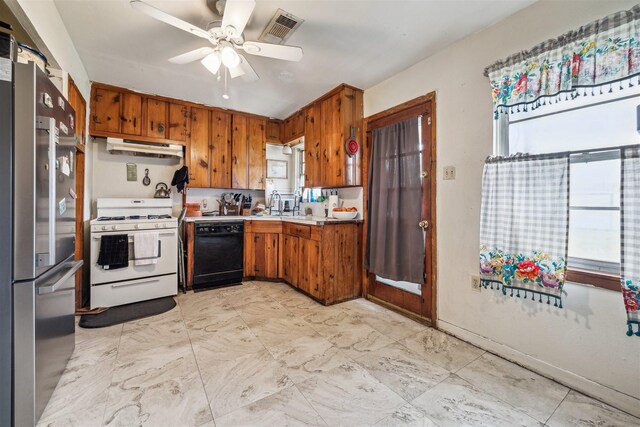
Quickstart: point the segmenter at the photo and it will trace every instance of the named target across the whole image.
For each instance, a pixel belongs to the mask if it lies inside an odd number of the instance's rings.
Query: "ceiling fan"
[[[255,0],[219,0],[215,6],[219,11],[223,10],[222,21],[214,21],[205,29],[198,27],[160,10],[140,0],[131,0],[130,3],[133,8],[153,18],[209,41],[212,46],[202,47],[171,58],[168,61],[177,64],[185,64],[198,60],[213,74],[220,78],[220,72],[223,72],[225,79],[225,91],[223,98],[228,99],[226,88],[227,69],[230,78],[241,77],[246,81],[254,81],[260,79],[247,60],[238,50],[242,50],[248,54],[296,62],[302,60],[303,52],[300,47],[273,44],[254,41],[244,41],[243,32],[255,7]]]

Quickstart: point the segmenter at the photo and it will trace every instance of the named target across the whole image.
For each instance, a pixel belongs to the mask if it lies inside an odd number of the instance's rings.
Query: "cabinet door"
[[[210,160],[210,129],[209,110],[197,108],[191,108],[191,135],[189,143],[189,159],[190,187],[196,187],[205,188],[210,187],[210,176],[209,174],[210,168],[209,164]]]
[[[293,126],[293,135],[296,139],[304,135],[305,125],[305,110],[301,110],[294,115]]]
[[[298,285],[298,242],[299,238],[295,236],[285,235],[283,239],[283,246],[282,250],[284,259],[283,265],[284,269],[283,276],[284,280],[297,287]]]
[[[132,135],[141,135],[142,121],[142,98],[140,95],[128,93],[123,93],[122,98],[121,133]]]
[[[252,276],[263,278],[266,277],[267,244],[266,240],[267,234],[263,233],[253,233],[254,260],[252,268],[253,272]]]
[[[292,117],[288,117],[290,118],[285,119],[282,125],[282,142],[285,143],[290,141],[291,140],[292,130]]]
[[[256,253],[256,249],[254,241],[255,233],[245,232],[244,237],[244,269],[243,273],[245,277],[255,277]]]
[[[211,134],[210,171],[210,184],[212,188],[231,188],[231,140],[230,136],[231,130],[231,114],[217,111],[211,111]]]
[[[151,98],[147,98],[146,113],[146,123],[145,136],[166,139],[167,137],[167,102]]]
[[[302,238],[298,238],[298,288],[304,292],[309,293],[310,287],[309,255],[309,243],[311,240]]]
[[[95,88],[93,95],[92,124],[93,130],[103,132],[120,133],[120,110],[121,94],[116,91],[99,88]]]
[[[321,173],[321,141],[322,132],[321,109],[320,103],[315,103],[306,109],[305,126],[305,187],[309,187],[320,186],[322,182]]]
[[[232,181],[232,188],[241,189],[249,189],[248,159],[247,122],[247,117],[239,114],[233,114],[232,119],[232,163],[231,167]]]
[[[264,233],[265,245],[265,275],[264,277],[268,278],[275,279],[279,277],[278,267],[279,249],[279,233]]]
[[[307,259],[305,263],[307,270],[308,293],[321,300],[324,300],[324,290],[321,282],[322,280],[321,261],[320,252],[321,254],[320,242],[313,240],[305,240],[305,255]]]
[[[333,288],[334,293],[333,297],[335,301],[344,300],[352,297],[359,293],[360,273],[359,257],[360,249],[357,224],[341,224],[335,226],[333,229],[335,256],[335,280]]]
[[[258,189],[262,190],[265,188],[266,150],[265,132],[266,120],[252,117],[247,118],[248,130],[248,171],[249,181],[248,188],[253,189]]]
[[[282,125],[281,121],[275,120],[268,120],[266,127],[266,138],[267,142],[274,143],[282,143],[280,132]]]
[[[344,149],[344,136],[342,131],[341,114],[342,103],[341,94],[339,93],[321,102],[322,130],[322,151],[321,155],[322,169],[322,186],[337,186],[342,185],[343,179],[345,154]]]
[[[169,106],[169,114],[168,139],[175,141],[182,142],[186,141],[188,132],[189,116],[189,108],[185,105],[170,103]]]

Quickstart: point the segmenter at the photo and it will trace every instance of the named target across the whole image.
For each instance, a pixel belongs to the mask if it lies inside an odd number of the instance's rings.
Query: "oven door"
[[[139,265],[135,265],[135,255],[133,247],[134,235],[142,233],[146,233],[146,231],[136,231],[105,233],[92,233],[91,238],[91,285],[95,285],[162,275],[173,274],[177,273],[177,229],[158,231],[159,256],[156,264]],[[129,242],[129,260],[128,267],[117,269],[104,269],[97,264],[100,247],[101,236],[105,234],[128,234]]]

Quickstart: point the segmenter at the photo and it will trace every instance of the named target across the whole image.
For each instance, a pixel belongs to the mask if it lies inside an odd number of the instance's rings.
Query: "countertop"
[[[298,216],[294,217],[290,216],[272,216],[264,215],[262,216],[213,216],[187,217],[183,220],[186,222],[194,222],[198,223],[203,222],[211,222],[234,221],[244,220],[259,221],[279,221],[311,225],[326,225],[342,223],[361,223],[364,221],[358,218],[354,219],[339,219],[319,217],[312,217],[308,218],[303,216]]]

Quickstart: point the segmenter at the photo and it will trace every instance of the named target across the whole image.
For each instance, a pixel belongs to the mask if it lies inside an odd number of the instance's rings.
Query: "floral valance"
[[[600,87],[600,94],[603,90],[612,91],[612,85],[634,84],[630,79],[640,75],[640,4],[627,11],[622,11],[586,25],[575,31],[570,32],[556,39],[549,40],[527,51],[521,52],[485,68],[485,74],[490,80],[495,114],[509,111],[513,108],[525,110],[550,102],[568,97],[577,93],[580,89]]]

